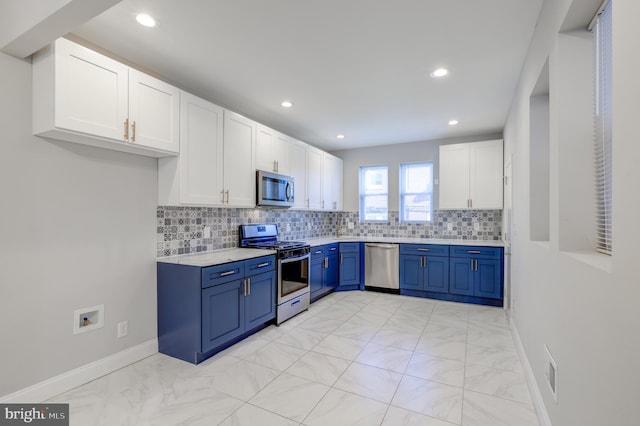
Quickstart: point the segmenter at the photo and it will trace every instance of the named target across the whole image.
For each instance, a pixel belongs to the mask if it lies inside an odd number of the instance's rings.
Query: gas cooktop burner
[[[303,242],[291,241],[266,241],[262,242],[249,242],[245,243],[245,247],[260,248],[265,248],[281,250],[303,247],[308,246],[308,244]]]

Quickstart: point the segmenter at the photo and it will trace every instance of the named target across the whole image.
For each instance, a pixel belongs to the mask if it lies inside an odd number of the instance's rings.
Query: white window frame
[[[429,223],[433,221],[433,162],[426,162],[405,163],[401,163],[399,167],[399,221],[402,223]],[[429,170],[429,179],[431,190],[430,192],[428,191],[420,193],[405,193],[405,184],[404,171],[405,167],[411,167],[413,166],[428,166]],[[428,218],[424,220],[405,220],[405,211],[406,207],[404,204],[405,196],[412,196],[425,195],[429,197],[429,207]]]
[[[359,177],[359,210],[360,222],[377,223],[389,223],[389,169],[388,165],[376,165],[374,166],[360,166]],[[385,193],[376,192],[370,193],[366,193],[366,182],[364,182],[364,175],[367,170],[374,170],[377,169],[385,169],[387,174],[387,180],[386,184],[387,192]],[[386,196],[386,219],[378,220],[367,220],[365,217],[365,199],[369,196]]]

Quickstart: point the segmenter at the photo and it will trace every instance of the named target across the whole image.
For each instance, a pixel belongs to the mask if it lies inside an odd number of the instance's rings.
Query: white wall
[[[469,142],[475,142],[502,138],[502,134],[492,134],[473,137],[439,140],[408,143],[337,151],[331,153],[343,159],[343,195],[345,211],[359,211],[359,170],[360,166],[389,165],[389,210],[398,212],[399,206],[398,192],[399,184],[399,164],[404,163],[427,162],[433,162],[433,176],[434,180],[438,178],[439,172],[438,158],[440,145]],[[433,199],[434,209],[438,209],[438,185],[434,185]]]
[[[575,43],[585,47],[573,34],[556,37],[572,0],[546,0],[505,128],[505,148],[513,157],[514,231],[512,253],[513,320],[521,337],[552,423],[557,426],[638,425],[637,388],[640,378],[640,279],[637,271],[638,257],[640,197],[638,189],[640,178],[637,115],[640,110],[640,87],[637,76],[640,63],[637,48],[640,32],[637,19],[640,14],[640,2],[614,1],[613,92],[614,178],[614,255],[609,259],[592,251],[573,252],[578,247],[585,247],[584,240],[578,242],[569,218],[573,215],[582,227],[591,214],[591,210],[580,213],[571,210],[583,201],[581,193],[593,185],[579,174],[590,165],[583,151],[572,153],[590,140],[578,140],[585,131],[581,124],[573,129],[556,120],[570,115],[572,93],[569,98],[557,99],[568,88],[557,84],[568,82],[565,68],[550,65],[550,103],[551,124],[550,147],[550,243],[545,244],[529,241],[530,183],[529,168],[529,97],[547,57],[556,55],[556,61],[567,60],[568,48]],[[548,345],[558,364],[558,403],[554,402],[544,380],[544,344]],[[574,70],[576,81],[581,80],[592,70]],[[559,243],[565,235],[571,235],[564,246]],[[580,7],[581,0],[574,0],[573,10]]]
[[[156,338],[156,226],[157,163],[154,159],[62,142],[52,142],[31,135],[31,64],[0,53],[0,129],[0,290],[0,397],[149,340]],[[72,316],[74,309],[105,304],[105,327],[99,330],[77,335],[72,335]],[[129,336],[116,340],[116,323],[129,320]]]

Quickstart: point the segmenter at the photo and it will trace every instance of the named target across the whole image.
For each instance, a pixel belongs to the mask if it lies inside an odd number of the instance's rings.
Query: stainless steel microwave
[[[257,185],[256,192],[257,198],[256,205],[263,207],[277,207],[286,208],[294,206],[294,178],[289,176],[282,175],[260,170],[257,170],[256,174],[257,178]]]

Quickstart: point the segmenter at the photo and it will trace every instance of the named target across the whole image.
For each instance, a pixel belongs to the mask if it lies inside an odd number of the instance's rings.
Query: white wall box
[[[287,175],[290,175],[290,141],[289,137],[258,123],[257,128],[256,169]]]
[[[439,157],[439,209],[503,209],[503,140],[493,140],[491,141],[459,144],[445,145],[440,146]]]
[[[308,205],[307,185],[308,179],[307,175],[308,165],[308,145],[298,140],[292,140],[289,147],[290,151],[290,174],[294,179],[294,204],[293,208],[300,209],[306,209]]]
[[[223,122],[224,112],[223,108],[183,91],[181,95],[180,120],[180,155],[176,157],[167,157],[158,159],[158,205],[187,205],[222,206],[224,202],[223,170]]]
[[[323,153],[322,184],[323,199],[322,204],[323,209],[328,210],[342,210],[342,189],[343,163],[341,159],[332,155],[327,153]]]
[[[180,92],[177,88],[73,42],[60,38],[33,56],[33,132],[37,135],[110,149],[155,157],[174,155],[179,152],[179,106]]]

